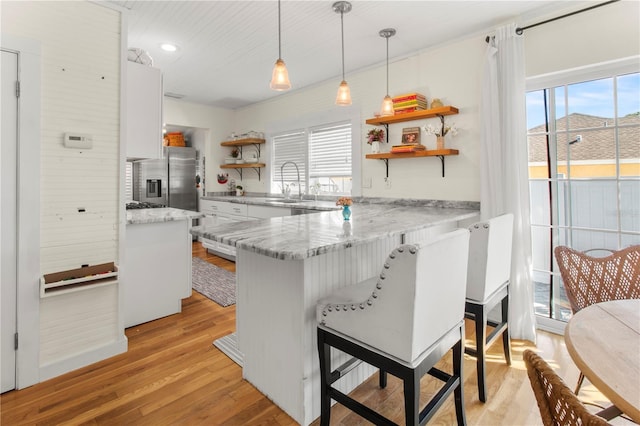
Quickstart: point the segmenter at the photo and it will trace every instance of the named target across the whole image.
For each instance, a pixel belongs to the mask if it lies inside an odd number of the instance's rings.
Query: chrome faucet
[[[300,181],[300,176],[299,169],[296,163],[292,161],[287,161],[281,165],[281,181],[282,191],[286,198],[286,195],[284,183],[283,170],[285,165],[289,164],[289,163],[294,165],[296,169],[297,173],[297,178],[299,193],[299,199],[302,200],[302,195]]]

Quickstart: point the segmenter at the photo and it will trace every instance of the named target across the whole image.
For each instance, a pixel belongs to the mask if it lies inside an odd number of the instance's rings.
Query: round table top
[[[580,371],[615,405],[636,422],[640,422],[640,300],[617,300],[590,305],[573,315],[565,330],[565,340],[568,351]]]

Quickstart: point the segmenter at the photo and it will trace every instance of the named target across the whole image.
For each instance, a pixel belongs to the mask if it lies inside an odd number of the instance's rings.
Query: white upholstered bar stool
[[[465,310],[465,316],[475,321],[476,340],[475,348],[465,347],[465,353],[476,357],[479,400],[486,403],[485,365],[485,350],[502,334],[504,354],[507,364],[511,365],[511,352],[508,325],[509,291],[513,229],[513,214],[505,214],[486,221],[475,223],[469,227],[470,232],[469,255]],[[487,314],[501,302],[501,321],[497,322],[489,319]],[[487,337],[486,330],[488,325],[494,328]]]
[[[464,308],[469,232],[465,229],[459,229],[419,243],[401,245],[391,252],[382,267],[379,276],[342,289],[317,303],[318,327],[317,331],[321,381],[321,425],[330,425],[331,398],[377,425],[391,425],[395,423],[331,386],[362,361],[380,369],[380,387],[386,387],[387,372],[403,380],[406,425],[425,424],[450,394],[454,393],[457,421],[459,425],[465,424],[462,384],[462,370],[464,339]],[[426,373],[446,383],[420,412],[420,380]],[[331,347],[348,354],[353,358],[333,370],[331,366]],[[453,372],[449,374],[433,366],[452,349],[453,358]]]

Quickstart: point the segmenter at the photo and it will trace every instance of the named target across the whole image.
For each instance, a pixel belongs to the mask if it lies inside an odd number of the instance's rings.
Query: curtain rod
[[[587,11],[603,6],[620,1],[618,0],[612,0],[599,4],[563,15],[540,22],[530,25],[523,27],[519,27],[515,29],[516,34],[522,35],[525,30],[544,24],[558,20]],[[488,43],[492,37],[488,36],[484,39]]]

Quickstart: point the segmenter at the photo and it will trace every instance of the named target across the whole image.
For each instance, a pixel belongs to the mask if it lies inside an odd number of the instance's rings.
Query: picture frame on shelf
[[[402,133],[402,144],[420,144],[420,127],[409,127],[407,128],[403,128]]]

